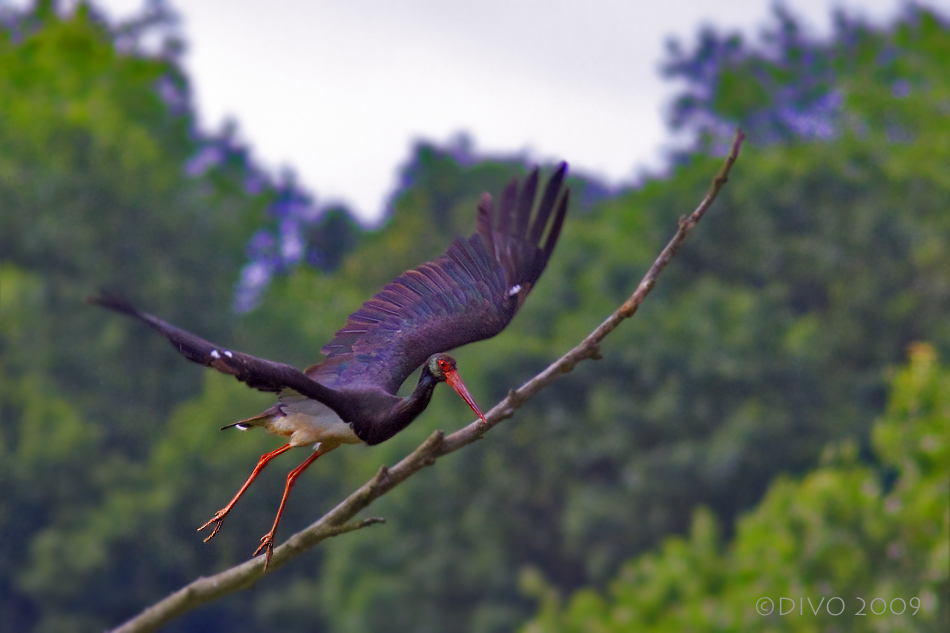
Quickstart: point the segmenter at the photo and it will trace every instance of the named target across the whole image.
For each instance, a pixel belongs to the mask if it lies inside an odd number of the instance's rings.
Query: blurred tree
[[[363,231],[345,208],[337,207],[329,207],[325,212],[321,220],[307,230],[307,242],[311,247],[312,251],[308,255],[308,261],[329,272],[335,271],[342,263],[346,255],[356,248]]]
[[[695,48],[688,53],[680,42],[670,40],[664,72],[669,77],[685,81],[686,87],[672,105],[670,118],[673,127],[692,131],[700,148],[728,143],[737,124],[743,126],[754,142],[765,143],[827,140],[853,134],[865,141],[881,140],[893,150],[902,145],[916,145],[917,156],[946,156],[947,148],[923,131],[948,115],[948,82],[937,61],[950,57],[946,34],[950,21],[935,10],[909,3],[892,26],[882,29],[840,10],[834,16],[834,34],[826,41],[812,40],[789,9],[779,6],[774,9],[774,23],[764,31],[759,42],[752,46],[738,33],[719,34],[710,26],[701,31]]]
[[[373,509],[390,523],[335,540],[256,588],[190,615],[179,630],[294,631],[511,630],[537,609],[534,597],[519,590],[520,572],[539,575],[564,594],[616,578],[620,563],[689,528],[697,504],[704,505],[730,538],[735,517],[757,504],[775,475],[808,470],[828,443],[852,439],[860,457],[871,458],[870,423],[885,407],[885,369],[899,362],[909,341],[931,340],[945,358],[950,352],[950,282],[946,111],[948,27],[935,14],[917,10],[885,29],[864,28],[861,64],[816,63],[815,74],[841,96],[827,121],[833,134],[763,135],[760,148],[747,148],[709,219],[678,257],[636,319],[614,334],[600,364],[579,369],[481,442],[390,494]],[[414,148],[384,227],[366,234],[335,210],[321,209],[288,177],[274,183],[256,168],[230,129],[212,138],[196,131],[185,78],[173,57],[144,54],[85,7],[62,17],[43,4],[0,29],[0,117],[17,123],[0,127],[0,319],[0,484],[0,542],[24,544],[0,552],[0,617],[22,630],[85,630],[112,625],[197,576],[246,558],[267,525],[289,463],[266,470],[216,541],[202,548],[193,530],[231,495],[261,453],[274,447],[259,434],[219,433],[217,427],[263,409],[271,399],[185,363],[152,332],[80,305],[81,296],[100,283],[134,288],[150,310],[225,345],[304,367],[359,304],[399,272],[439,253],[452,238],[472,232],[476,199],[525,169],[519,159],[480,161],[461,145],[444,149],[422,144]],[[692,210],[719,164],[703,156],[713,143],[681,157],[670,173],[609,197],[597,185],[574,179],[575,204],[549,271],[504,335],[456,354],[478,402],[489,405],[577,341],[630,292],[683,213]],[[457,399],[438,391],[425,417],[381,447],[334,452],[307,474],[289,508],[282,534],[302,526],[436,428],[455,428],[471,415]],[[729,104],[730,87],[705,112],[730,125],[781,104],[769,83],[751,106]],[[743,47],[741,55],[709,61],[744,87],[754,73],[738,61],[781,64],[782,57]],[[878,59],[894,60],[897,76],[879,72]],[[333,275],[298,265],[312,257]],[[834,46],[804,41],[810,55]]]
[[[45,332],[45,366],[61,395],[76,403],[94,419],[110,420],[108,441],[139,452],[154,435],[152,430],[169,412],[168,391],[193,392],[197,372],[179,371],[172,365],[143,369],[142,357],[160,346],[121,322],[102,332],[102,314],[80,308],[82,297],[98,284],[147,292],[152,307],[184,318],[183,306],[191,307],[199,328],[211,333],[226,331],[216,314],[225,313],[250,231],[261,220],[265,202],[219,185],[224,173],[198,180],[185,175],[182,167],[198,147],[193,137],[194,116],[187,106],[187,82],[174,63],[163,58],[118,53],[110,33],[83,4],[68,18],[62,18],[44,2],[0,38],[0,111],[6,124],[0,129],[2,152],[0,177],[0,251],[5,262],[32,273],[43,283],[42,312],[32,326]],[[89,343],[105,336],[102,347]],[[106,397],[98,385],[109,385]],[[105,355],[118,362],[100,362]]]
[[[950,370],[937,364],[935,350],[927,344],[912,345],[910,363],[895,375],[886,414],[873,427],[876,466],[861,464],[853,441],[831,444],[823,451],[822,465],[797,482],[783,477],[771,485],[762,503],[739,521],[735,538],[725,549],[714,518],[707,509],[696,510],[689,538],[667,538],[660,549],[626,564],[604,597],[589,589],[576,592],[563,606],[556,591],[537,572],[525,571],[522,580],[525,589],[542,599],[540,614],[522,629],[527,633],[568,632],[745,630],[750,631],[807,631],[830,627],[843,631],[945,631],[950,621],[950,445]]]
[[[7,492],[0,499],[0,542],[6,543],[0,562],[0,617],[15,630],[62,630],[102,628],[194,571],[186,566],[168,578],[150,575],[148,559],[135,560],[138,527],[168,506],[167,500],[145,488],[151,476],[141,465],[165,430],[165,421],[182,401],[201,392],[201,368],[183,366],[167,346],[138,327],[85,306],[81,299],[99,285],[134,291],[151,309],[216,339],[229,341],[237,319],[229,310],[248,242],[257,228],[274,221],[273,208],[291,188],[272,184],[233,139],[233,129],[213,137],[199,132],[186,78],[178,62],[179,43],[174,36],[174,17],[160,1],[131,23],[111,26],[87,3],[62,12],[55,2],[44,1],[23,10],[0,6],[0,283],[4,325],[0,332],[0,444],[4,458],[0,471]]]
[[[900,45],[916,75],[928,77],[927,89],[895,95],[871,64],[845,68],[835,77],[842,94],[840,121],[872,121],[883,112],[917,126],[929,153],[887,134],[843,126],[824,138],[798,136],[747,148],[703,230],[685,247],[639,315],[611,339],[599,366],[580,368],[556,389],[536,399],[477,449],[452,457],[448,467],[393,492],[375,511],[390,518],[388,528],[356,534],[329,547],[321,597],[335,630],[508,630],[531,605],[517,587],[517,569],[535,569],[562,593],[610,579],[623,559],[657,545],[666,534],[687,531],[696,505],[705,503],[731,535],[734,518],[757,503],[776,474],[805,472],[828,442],[853,437],[860,455],[870,458],[869,422],[885,407],[885,368],[898,362],[910,341],[928,339],[949,354],[950,255],[940,246],[950,239],[946,208],[950,193],[947,174],[935,169],[950,143],[942,111],[947,86],[945,44],[950,32],[935,15],[922,11],[867,36],[871,46]],[[549,271],[505,335],[458,353],[473,392],[494,401],[596,325],[632,289],[682,213],[695,207],[715,166],[693,152],[671,174],[597,204],[586,217],[574,212]],[[415,429],[376,450],[392,457],[444,421],[466,415],[437,400]],[[851,95],[850,87],[881,97],[875,104]],[[395,221],[386,240],[400,240]]]

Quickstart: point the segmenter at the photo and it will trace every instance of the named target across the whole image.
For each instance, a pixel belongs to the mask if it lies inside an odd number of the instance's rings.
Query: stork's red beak
[[[480,410],[455,369],[445,372],[446,383],[451,386],[484,423],[485,418]]]

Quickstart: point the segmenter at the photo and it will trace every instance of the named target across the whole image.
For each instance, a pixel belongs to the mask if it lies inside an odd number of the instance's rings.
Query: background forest
[[[515,321],[500,337],[456,353],[467,384],[484,410],[569,348],[628,296],[682,216],[697,205],[737,124],[751,137],[719,199],[662,277],[640,312],[606,341],[601,361],[579,366],[478,443],[441,461],[373,505],[387,523],[325,542],[255,587],[199,609],[168,628],[178,631],[567,631],[804,629],[945,631],[950,623],[950,489],[950,55],[950,18],[913,6],[895,23],[878,28],[842,14],[827,42],[805,38],[793,16],[780,10],[759,42],[706,30],[691,44],[671,47],[665,71],[683,85],[670,122],[694,137],[693,147],[671,158],[669,169],[619,192],[574,175],[575,203],[548,271]],[[269,526],[290,460],[264,471],[215,540],[204,546],[195,530],[236,491],[261,453],[279,445],[277,438],[217,429],[268,407],[272,398],[182,360],[161,338],[137,324],[82,303],[99,286],[121,288],[150,311],[222,345],[304,367],[357,306],[400,271],[438,255],[454,236],[472,233],[477,197],[527,170],[523,159],[475,156],[464,147],[412,147],[382,226],[363,228],[342,208],[318,208],[292,179],[263,172],[231,132],[202,132],[161,4],[135,23],[108,24],[88,5],[63,14],[42,2],[27,10],[4,9],[0,25],[0,608],[3,631],[93,631],[116,625],[191,580],[245,560]],[[279,537],[303,527],[438,428],[454,430],[472,419],[465,405],[444,388],[411,428],[381,446],[337,451],[318,461],[294,490]],[[843,616],[760,616],[754,610],[758,597],[837,596],[850,600]],[[919,600],[917,614],[854,616],[853,597]]]

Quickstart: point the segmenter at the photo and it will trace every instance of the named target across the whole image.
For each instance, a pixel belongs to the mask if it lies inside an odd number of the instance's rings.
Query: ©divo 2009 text
[[[815,601],[810,597],[800,597],[797,601],[792,598],[784,597],[778,598],[778,616],[795,615],[816,615],[823,611],[832,616],[838,616],[846,613],[848,606],[843,598],[836,596],[830,598],[820,597]],[[901,597],[894,598],[889,602],[882,598],[874,598],[869,602],[860,597],[855,597],[854,608],[850,610],[851,615],[859,616],[892,614],[897,615],[904,614],[909,608],[913,610],[910,614],[915,616],[920,607],[920,599],[915,596],[906,601]],[[776,602],[771,597],[762,597],[756,603],[755,607],[757,612],[764,616],[770,615],[776,610]]]

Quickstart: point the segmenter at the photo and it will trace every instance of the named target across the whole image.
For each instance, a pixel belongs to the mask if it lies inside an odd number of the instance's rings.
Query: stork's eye
[[[450,364],[447,360],[440,359],[438,362],[439,367],[443,372],[445,371],[449,371],[451,368]]]

